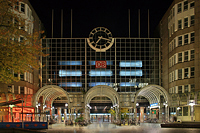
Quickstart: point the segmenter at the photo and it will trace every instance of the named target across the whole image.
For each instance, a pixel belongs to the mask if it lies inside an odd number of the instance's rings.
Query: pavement
[[[200,133],[200,128],[162,128],[160,127],[160,123],[141,123],[141,124],[136,126],[134,125],[121,126],[117,126],[113,124],[106,122],[102,122],[104,123],[93,123],[87,126],[82,127],[76,126],[65,126],[65,124],[64,123],[58,124],[54,124],[45,131],[48,133],[87,133]]]

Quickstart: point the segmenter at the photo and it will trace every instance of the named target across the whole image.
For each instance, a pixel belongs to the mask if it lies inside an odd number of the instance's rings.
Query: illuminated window
[[[92,70],[89,72],[89,76],[112,76],[113,74],[111,70]]]
[[[128,70],[121,70],[120,72],[120,76],[142,76],[142,70],[130,70],[132,71]]]
[[[125,82],[121,82],[120,85],[121,87],[126,86],[138,86],[139,84],[140,83],[135,83]]]
[[[121,62],[120,62],[119,66],[122,67],[142,67],[142,61],[125,61],[127,62],[123,61]]]
[[[82,65],[82,61],[60,61],[59,60],[58,65]]]
[[[91,82],[93,83],[89,83],[89,87],[93,87],[99,85],[103,85],[112,86],[113,83],[101,82]]]
[[[82,87],[82,83],[80,82],[65,82],[63,83],[59,83],[59,86],[62,87]]]
[[[82,76],[82,72],[81,71],[77,71],[73,70],[75,71],[71,70],[59,70],[59,77],[72,76]]]

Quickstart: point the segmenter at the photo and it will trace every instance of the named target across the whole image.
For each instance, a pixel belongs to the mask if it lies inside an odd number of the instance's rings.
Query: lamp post
[[[9,106],[11,109],[11,120],[13,123],[13,113],[12,108],[16,105],[9,105]]]

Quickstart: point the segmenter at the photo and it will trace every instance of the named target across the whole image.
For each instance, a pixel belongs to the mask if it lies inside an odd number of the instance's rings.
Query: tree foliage
[[[41,41],[41,37],[40,36],[42,32],[38,30],[39,31],[31,30],[34,32],[28,32],[28,29],[30,29],[30,26],[33,25],[33,20],[28,19],[24,13],[19,12],[18,8],[19,8],[20,1],[16,0],[0,0],[0,54],[0,81],[4,83],[13,83],[11,82],[16,81],[20,80],[16,77],[14,77],[14,73],[19,74],[19,73],[24,74],[24,72],[30,72],[34,69],[38,69],[41,65],[39,62],[39,57],[43,56],[47,56],[46,55],[42,53],[43,47],[42,49]]]

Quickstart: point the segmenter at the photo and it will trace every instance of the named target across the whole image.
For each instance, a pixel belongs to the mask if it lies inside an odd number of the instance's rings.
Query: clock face
[[[102,27],[98,27],[94,29],[90,32],[89,37],[87,40],[89,45],[90,45],[90,47],[98,52],[104,52],[111,47],[114,42],[114,38],[113,40],[111,32],[106,28]]]

